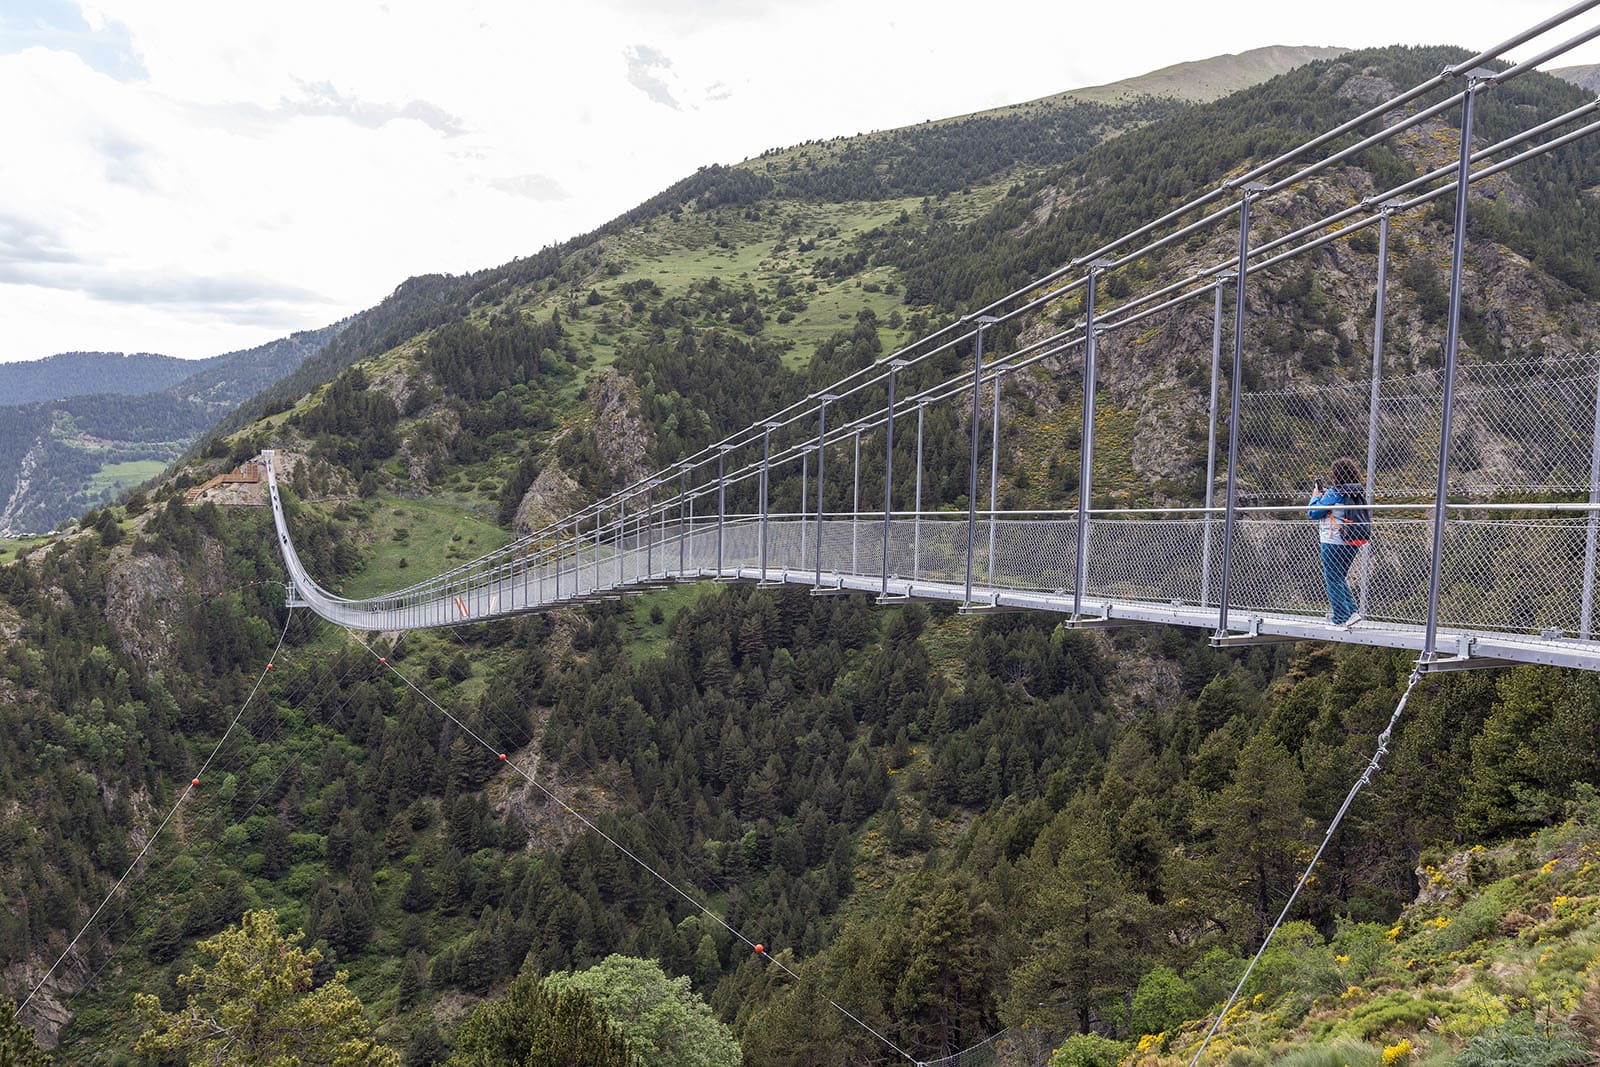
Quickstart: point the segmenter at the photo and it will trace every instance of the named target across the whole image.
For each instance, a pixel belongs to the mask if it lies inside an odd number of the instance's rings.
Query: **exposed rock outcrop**
[[[594,414],[593,433],[598,452],[614,477],[625,484],[640,480],[649,473],[648,456],[652,436],[639,413],[640,395],[638,387],[632,380],[609,367],[588,386],[589,396]]]
[[[581,507],[587,498],[580,486],[559,466],[553,463],[540,472],[519,503],[513,526],[515,534],[525,535]]]

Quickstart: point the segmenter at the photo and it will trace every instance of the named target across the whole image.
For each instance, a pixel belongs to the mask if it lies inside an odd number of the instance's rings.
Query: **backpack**
[[[1339,520],[1339,529],[1343,542],[1348,545],[1357,546],[1367,544],[1371,536],[1371,511],[1365,506],[1346,506],[1341,509],[1344,517]],[[1337,486],[1340,493],[1350,499],[1351,504],[1366,505],[1366,500],[1361,486],[1353,484]]]

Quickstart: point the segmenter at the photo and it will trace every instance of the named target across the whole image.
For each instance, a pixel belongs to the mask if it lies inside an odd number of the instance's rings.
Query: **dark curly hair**
[[[1332,462],[1330,473],[1332,483],[1336,485],[1345,484],[1361,484],[1360,470],[1355,461],[1348,456],[1339,458]]]

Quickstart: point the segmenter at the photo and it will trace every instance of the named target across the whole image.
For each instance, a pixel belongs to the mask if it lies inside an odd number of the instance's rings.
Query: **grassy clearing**
[[[89,477],[86,488],[89,492],[96,495],[108,491],[114,493],[143,483],[161,474],[166,469],[166,463],[159,460],[137,460],[105,465]]]
[[[669,643],[668,630],[672,621],[679,611],[692,606],[705,596],[715,591],[717,587],[715,583],[708,581],[667,587],[629,599],[630,615],[628,622],[633,639],[628,645],[630,664],[636,666],[663,653]],[[653,621],[655,610],[659,609],[660,622]]]
[[[14,562],[23,555],[50,540],[50,534],[12,539],[0,539],[0,566]]]
[[[369,559],[363,571],[344,582],[345,596],[368,596],[390,591],[449,569],[507,544],[511,535],[482,515],[477,499],[442,493],[416,500],[385,494],[375,497],[361,526],[369,541]]]

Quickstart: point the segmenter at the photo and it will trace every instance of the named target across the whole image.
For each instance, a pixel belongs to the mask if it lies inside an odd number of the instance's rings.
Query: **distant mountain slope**
[[[116,352],[67,352],[36,360],[0,364],[0,402],[11,405],[96,393],[139,395],[160,391],[196,372],[196,361],[149,353],[127,354]]]
[[[1339,48],[1274,46],[1174,65],[1140,77],[958,118],[773,150],[734,166],[708,165],[595,230],[502,265],[462,275],[421,275],[403,281],[385,301],[351,318],[341,334],[316,355],[221,419],[206,438],[236,433],[269,412],[285,409],[357,362],[371,358],[448,323],[459,321],[473,308],[502,303],[510,293],[539,282],[548,290],[584,277],[586,252],[599,259],[599,246],[662,217],[753,204],[771,197],[812,202],[885,199],[904,196],[938,196],[988,181],[1017,168],[1032,169],[1065,162],[1112,133],[1155,121],[1193,102],[1211,100],[1311,61],[1342,54]]]
[[[268,344],[199,361],[100,353],[74,353],[29,363],[2,366],[0,372],[23,367],[15,379],[45,397],[0,408],[0,537],[45,531],[161,471],[219,417],[294,370],[338,334],[341,324],[278,339]]]
[[[1139,76],[1099,86],[1071,90],[1055,98],[1112,104],[1124,103],[1142,96],[1168,97],[1193,103],[1207,103],[1260,83],[1313,61],[1334,58],[1350,51],[1342,47],[1292,46],[1264,46],[1236,54],[1228,54],[1176,64]]]
[[[1554,75],[1591,92],[1600,91],[1600,64],[1555,68],[1549,72]]]

